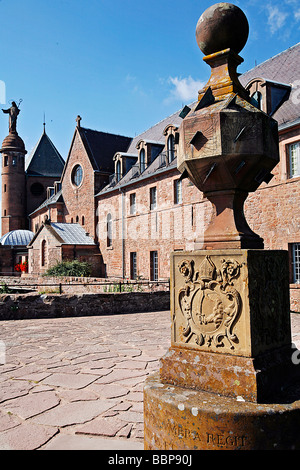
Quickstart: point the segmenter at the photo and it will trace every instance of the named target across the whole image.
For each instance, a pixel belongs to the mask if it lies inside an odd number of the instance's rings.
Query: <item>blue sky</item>
[[[198,19],[205,9],[214,3],[210,1],[180,0],[87,0],[0,0],[0,16],[2,25],[0,29],[0,79],[5,85],[5,103],[0,103],[2,108],[9,107],[11,99],[21,103],[21,113],[18,120],[18,131],[29,153],[42,133],[44,112],[46,117],[46,131],[62,155],[66,159],[76,123],[77,113],[82,116],[82,126],[123,135],[135,136],[196,98],[198,89],[209,79],[209,67],[202,61],[203,55],[198,48],[195,38],[195,29]],[[244,72],[300,41],[300,0],[263,1],[256,0],[244,1],[233,2],[242,8],[248,18],[250,29],[248,42],[240,54],[245,59],[238,71]],[[8,134],[8,117],[0,113],[0,141]]]

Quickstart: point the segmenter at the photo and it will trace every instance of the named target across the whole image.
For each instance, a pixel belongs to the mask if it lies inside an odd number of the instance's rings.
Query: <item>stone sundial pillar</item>
[[[288,252],[263,250],[263,240],[251,230],[244,216],[243,206],[249,192],[255,191],[262,182],[270,180],[272,170],[279,161],[277,122],[251,104],[250,98],[238,80],[237,67],[243,59],[238,55],[246,43],[248,35],[248,20],[237,6],[221,2],[207,9],[199,19],[196,30],[197,42],[211,71],[210,80],[199,94],[197,104],[184,118],[180,127],[177,154],[177,165],[214,205],[214,215],[202,238],[197,240],[196,251],[171,253],[171,348],[161,360],[159,372],[146,380],[144,390],[144,417],[145,449],[156,450],[217,449],[287,449],[300,448],[298,425],[300,406],[299,366],[291,341],[289,294]]]

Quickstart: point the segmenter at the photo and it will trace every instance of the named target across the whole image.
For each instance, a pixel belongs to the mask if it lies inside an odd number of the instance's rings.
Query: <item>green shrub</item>
[[[65,276],[82,277],[87,277],[91,275],[91,266],[88,262],[84,262],[77,260],[67,261],[59,262],[55,265],[49,268],[44,274],[44,276],[50,276],[61,277]]]
[[[0,294],[11,293],[15,292],[14,291],[10,289],[9,288],[5,283],[2,283],[0,289]]]

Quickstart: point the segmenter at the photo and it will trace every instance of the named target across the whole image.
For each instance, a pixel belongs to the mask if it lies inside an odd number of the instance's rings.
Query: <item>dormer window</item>
[[[117,182],[119,182],[121,178],[122,174],[121,176],[121,163],[119,159],[116,164],[116,178]]]
[[[119,182],[129,171],[135,164],[136,166],[138,156],[137,153],[135,154],[124,152],[117,152],[114,156],[113,158],[115,169],[114,175],[110,179],[112,185],[113,185]]]
[[[170,164],[176,157],[176,147],[175,147],[178,142],[177,142],[175,137],[177,133],[178,129],[178,128],[173,125],[169,124],[164,130],[165,139],[165,161],[166,165]]]
[[[54,195],[54,187],[47,187],[47,199],[48,199]]]
[[[249,92],[251,99],[251,103],[256,107],[264,112],[270,116],[272,116],[289,97],[291,89],[291,86],[287,84],[275,82],[271,80],[262,78],[254,78],[247,84],[245,88]]]
[[[256,91],[252,94],[251,98],[251,102],[259,109],[262,110],[262,96],[261,92],[257,91]]]
[[[56,181],[54,184],[54,191],[56,195],[59,190],[60,192],[62,185],[61,187],[61,182]]]
[[[167,141],[167,145],[168,161],[170,164],[175,158],[175,139],[173,134],[170,134]]]
[[[140,152],[140,168],[141,174],[146,168],[146,157],[145,150],[143,147]]]

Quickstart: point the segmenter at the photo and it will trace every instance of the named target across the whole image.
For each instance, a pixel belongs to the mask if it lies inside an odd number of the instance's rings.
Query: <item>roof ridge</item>
[[[88,128],[81,126],[78,128],[81,129],[89,131],[96,132],[102,134],[112,135],[121,137],[133,139],[133,137],[131,136],[120,134],[114,133],[116,132],[101,131],[94,129]]]
[[[30,153],[29,152],[25,160],[25,171],[26,171],[37,149],[39,145],[44,134],[41,134],[40,139],[39,137],[38,141],[33,148]]]
[[[277,58],[281,55],[285,54],[292,49],[293,49],[296,47],[300,46],[300,42],[299,42],[292,46],[291,46],[283,51],[282,51],[275,55],[269,58],[255,66],[245,72],[241,74],[241,76],[245,75],[258,68],[262,66],[268,62],[270,62]]]
[[[30,173],[31,170],[36,171],[36,166],[40,169],[45,169],[45,165],[43,165],[43,161],[38,158],[39,157],[38,150],[44,155],[44,149],[48,147],[50,149],[51,155],[55,162],[59,162],[59,164],[63,166],[65,165],[65,161],[56,147],[48,135],[44,130],[37,143],[30,153],[25,163],[25,171]]]
[[[65,162],[63,158],[58,150],[51,139],[45,131],[43,134],[44,135],[45,135],[53,148],[58,157],[62,160],[63,163],[65,163]]]
[[[146,129],[137,135],[136,134],[135,139],[137,138],[146,132],[147,132],[154,128],[160,124],[164,121],[171,118],[172,117],[179,114],[181,112],[182,108],[180,109],[179,109],[168,116],[158,121],[157,123]],[[192,104],[194,101],[191,103]]]
[[[82,141],[83,145],[84,145],[89,156],[93,158],[94,164],[93,166],[97,167],[98,171],[99,169],[99,167],[97,162],[90,144],[88,140],[84,134],[84,137],[81,133],[81,130],[91,130],[89,129],[83,128],[80,126],[76,129],[78,129],[79,135]],[[98,132],[100,133],[102,132],[100,131]],[[99,131],[95,131],[97,132]]]

